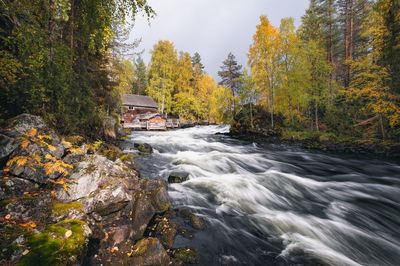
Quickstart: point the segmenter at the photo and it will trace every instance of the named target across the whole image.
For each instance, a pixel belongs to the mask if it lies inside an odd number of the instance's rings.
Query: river
[[[193,241],[178,236],[174,246],[193,246],[199,251],[199,265],[394,265],[400,265],[400,165],[389,161],[352,155],[335,155],[270,144],[263,145],[234,139],[215,133],[229,131],[228,126],[205,126],[166,132],[134,132],[127,144],[127,149],[133,146],[132,142],[151,144],[155,151],[151,156],[141,156],[136,159],[137,166],[143,177],[167,179],[171,171],[182,171],[190,173],[190,179],[182,184],[169,185],[169,193],[175,207],[187,206],[204,218],[207,224],[206,230],[197,232]]]

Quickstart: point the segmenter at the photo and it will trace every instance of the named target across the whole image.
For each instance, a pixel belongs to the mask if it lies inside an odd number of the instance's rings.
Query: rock
[[[134,245],[130,254],[131,256],[130,261],[130,265],[139,265],[144,266],[149,265],[158,265],[160,266],[169,265],[170,261],[170,258],[165,250],[157,238],[144,238]]]
[[[154,236],[158,238],[165,248],[169,249],[172,248],[177,232],[177,225],[173,222],[171,220],[169,216],[168,215],[166,216],[157,216],[154,220],[154,225],[151,226],[150,230],[149,235]]]
[[[7,121],[8,128],[1,130],[2,140],[6,145],[1,149],[4,156],[9,156],[8,167],[11,174],[41,184],[47,183],[48,179],[56,179],[62,174],[58,168],[53,168],[55,170],[45,172],[46,164],[54,163],[64,155],[65,148],[61,143],[60,138],[56,135],[54,131],[49,129],[40,117],[24,114]],[[47,166],[48,170],[52,168]]]
[[[194,229],[198,230],[202,230],[205,228],[205,224],[204,219],[193,213],[188,209],[186,208],[181,208],[176,210],[177,214],[184,219],[189,222],[189,223]]]
[[[3,200],[7,198],[17,197],[21,197],[24,193],[28,193],[37,191],[39,187],[38,185],[30,181],[21,178],[9,176],[5,174],[0,172],[0,200]]]
[[[204,221],[202,218],[194,214],[193,213],[190,217],[190,223],[193,228],[199,230],[203,230],[205,226]]]
[[[189,176],[189,173],[185,172],[173,172],[169,175],[168,179],[168,183],[181,183],[187,181]]]
[[[170,209],[171,207],[170,199],[168,194],[168,190],[167,184],[165,181],[161,180],[142,180],[141,185],[143,189],[147,194],[151,201],[151,202],[154,207],[156,212],[159,213],[163,213]]]
[[[139,151],[142,153],[149,154],[153,153],[153,149],[152,146],[146,143],[142,144],[137,144],[135,143],[134,145],[138,150]]]
[[[173,253],[172,252],[174,258],[186,264],[196,264],[197,262],[197,253],[195,249],[189,247],[185,247],[183,248],[179,248],[174,250]]]
[[[52,199],[49,193],[39,193],[38,195],[34,194],[34,195],[27,194],[22,197],[15,200],[10,199],[9,201],[5,201],[3,212],[10,215],[13,220],[21,221],[24,223],[31,221],[34,221],[38,224],[42,224],[50,222],[49,219],[51,213],[52,203]]]
[[[4,168],[3,167],[8,159],[8,158],[10,155],[18,146],[14,138],[10,137],[0,133],[0,168]]]
[[[39,233],[35,233],[28,236],[26,241],[28,250],[18,263],[18,265],[76,265],[80,263],[85,255],[89,241],[91,231],[85,222],[77,220],[66,220],[58,223],[49,225],[45,230]]]
[[[69,202],[85,198],[89,198],[103,190],[116,190],[116,192],[107,195],[114,198],[120,198],[126,196],[128,200],[132,199],[128,190],[139,189],[137,173],[123,165],[125,164],[113,162],[102,156],[96,155],[91,155],[86,157],[84,161],[81,162],[73,173],[69,178],[72,182],[69,186],[68,192],[63,189],[59,189],[57,193],[57,197],[60,201]],[[101,192],[98,198],[99,201],[110,200],[104,198],[106,192]],[[86,206],[88,212],[93,211],[92,204]],[[92,198],[91,203],[95,202]]]
[[[135,228],[131,234],[132,239],[136,240],[142,237],[146,229],[148,224],[155,214],[155,210],[151,203],[149,199],[144,193],[141,192],[136,195],[135,201],[133,207],[131,219],[132,221],[132,228]]]

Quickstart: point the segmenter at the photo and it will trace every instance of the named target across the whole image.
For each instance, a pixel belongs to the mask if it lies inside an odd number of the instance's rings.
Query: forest
[[[177,51],[172,41],[162,40],[155,44],[151,52],[151,61],[146,65],[140,54],[129,56],[139,43],[127,43],[129,30],[137,14],[143,14],[150,19],[157,14],[145,1],[103,1],[99,0],[73,1],[64,0],[28,1],[2,1],[0,17],[0,87],[2,96],[0,100],[0,120],[26,112],[41,115],[62,133],[75,132],[88,135],[101,128],[106,117],[119,117],[121,95],[125,93],[147,94],[158,102],[161,113],[176,115],[184,120],[232,124],[234,128],[250,132],[267,128],[275,132],[297,136],[323,134],[328,137],[350,137],[399,141],[400,135],[400,2],[392,0],[311,0],[308,8],[302,18],[300,26],[296,28],[293,18],[283,18],[280,25],[272,25],[267,16],[261,16],[248,51],[248,66],[241,66],[231,53],[222,64],[218,82],[205,72],[200,54]]]

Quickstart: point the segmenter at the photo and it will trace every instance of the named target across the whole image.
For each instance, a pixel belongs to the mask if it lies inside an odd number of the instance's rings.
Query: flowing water
[[[178,236],[175,246],[195,246],[199,251],[199,265],[395,265],[400,265],[400,164],[372,158],[359,158],[355,155],[336,155],[305,151],[280,145],[267,144],[263,145],[233,139],[215,132],[228,132],[228,127],[207,126],[166,132],[135,132],[127,144],[127,149],[133,146],[132,142],[149,143],[155,150],[154,155],[138,157],[137,165],[143,177],[167,179],[171,171],[184,171],[190,173],[190,179],[182,184],[172,184],[169,188],[174,207],[187,206],[204,218],[207,224],[206,230],[195,233],[195,239],[190,241]]]

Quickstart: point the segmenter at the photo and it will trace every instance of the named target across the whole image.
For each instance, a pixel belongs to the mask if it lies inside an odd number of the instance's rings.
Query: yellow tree
[[[305,88],[309,87],[310,83],[310,75],[306,60],[306,55],[302,48],[302,44],[300,38],[297,36],[293,18],[286,18],[281,20],[280,30],[281,42],[281,59],[282,63],[281,72],[281,83],[277,95],[277,111],[282,113],[289,119],[291,126],[293,126],[296,118],[297,121],[302,120],[302,114],[301,109],[307,106],[308,102],[307,99],[308,97]]]
[[[233,98],[232,93],[230,89],[223,86],[216,86],[211,93],[209,100],[209,111],[208,116],[209,122],[214,123],[222,123],[226,122],[230,123],[231,118],[231,112],[229,112]]]
[[[158,103],[160,112],[163,113],[170,113],[172,110],[173,102],[172,98],[175,86],[176,76],[177,63],[178,59],[176,50],[173,43],[167,40],[163,41],[159,41],[154,47],[151,53],[151,61],[149,67],[149,85],[146,91],[148,95],[155,99]]]
[[[186,52],[180,52],[179,61],[178,59],[175,84],[175,89],[173,97],[174,99],[174,107],[173,109],[175,114],[179,115],[180,118],[187,120],[194,120],[195,116],[196,108],[196,99],[194,95],[193,81],[194,77],[191,55]]]
[[[204,119],[209,119],[208,114],[209,116],[210,104],[210,96],[212,93],[218,86],[216,82],[213,77],[207,74],[204,74],[200,79],[197,84],[197,93],[196,97],[198,101],[198,112],[199,118]]]
[[[253,37],[253,43],[250,48],[249,55],[249,64],[251,68],[251,73],[255,80],[255,83],[261,94],[265,104],[270,111],[271,127],[274,128],[275,100],[276,90],[278,87],[280,80],[281,56],[281,40],[279,30],[272,25],[266,16],[260,16],[260,23],[257,27],[256,33]]]

